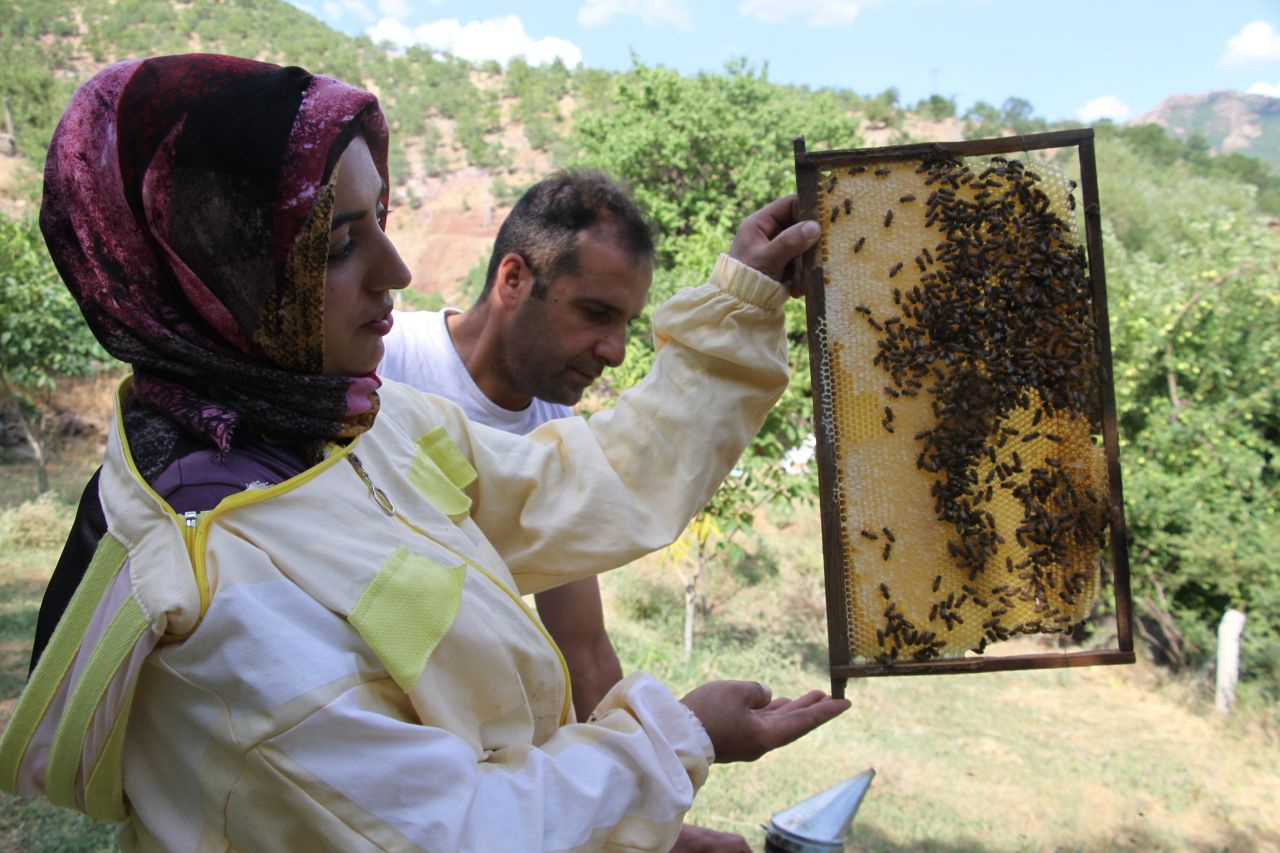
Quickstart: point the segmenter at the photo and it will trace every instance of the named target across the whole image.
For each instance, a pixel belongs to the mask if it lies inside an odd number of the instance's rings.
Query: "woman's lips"
[[[365,324],[363,327],[381,336],[385,336],[391,331],[394,322],[392,313],[389,309],[386,313]]]

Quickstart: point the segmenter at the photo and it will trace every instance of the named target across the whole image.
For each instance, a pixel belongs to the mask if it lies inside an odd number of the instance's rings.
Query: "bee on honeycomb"
[[[1101,430],[1100,370],[1090,282],[1075,222],[1071,183],[1050,165],[996,157],[983,161],[934,154],[917,161],[873,162],[823,173],[818,189],[819,210],[840,211],[823,224],[824,315],[816,336],[823,353],[819,369],[835,463],[835,495],[842,519],[851,660],[886,664],[963,656],[1019,634],[1066,632],[1085,619],[1097,597],[1109,506],[1105,455],[1097,437]]]

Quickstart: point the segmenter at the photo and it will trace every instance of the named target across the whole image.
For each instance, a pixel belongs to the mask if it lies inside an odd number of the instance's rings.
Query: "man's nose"
[[[625,327],[610,329],[598,342],[596,348],[596,355],[603,360],[611,367],[617,367],[622,364],[625,357],[626,337],[626,331]]]

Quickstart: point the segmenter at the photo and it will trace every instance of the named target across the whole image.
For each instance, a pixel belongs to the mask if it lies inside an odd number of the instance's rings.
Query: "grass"
[[[1280,750],[1275,734],[1244,713],[1223,721],[1194,687],[1144,662],[1138,666],[859,680],[848,683],[853,709],[828,726],[754,764],[715,767],[689,818],[694,823],[742,834],[760,850],[763,823],[774,813],[869,767],[878,773],[854,826],[849,849],[863,851],[924,851],[1279,850]],[[764,524],[770,568],[743,582],[715,572],[708,578],[707,599],[713,615],[700,625],[695,656],[686,664],[681,650],[681,602],[674,571],[649,560],[603,578],[610,631],[626,668],[652,671],[680,693],[707,679],[729,677],[765,681],[781,696],[827,687],[820,545],[815,518],[803,514],[788,523]],[[0,725],[7,720],[25,678],[30,641],[44,583],[58,547],[0,547]],[[0,850],[92,851],[113,849],[112,828],[38,801],[0,795]],[[65,523],[67,508],[44,508],[52,524]],[[89,456],[79,463],[82,479],[93,469]],[[14,475],[13,468],[0,468],[0,483]]]
[[[26,679],[37,614],[47,579],[55,564],[74,513],[74,504],[102,454],[99,441],[90,441],[50,449],[48,461],[54,498],[36,499],[34,463],[10,461],[0,466],[0,725],[6,724]],[[0,849],[36,853],[93,853],[115,849],[113,825],[96,823],[80,813],[56,807],[41,799],[22,798],[0,793]]]
[[[1037,851],[1154,850],[1279,850],[1280,747],[1274,734],[1246,715],[1223,720],[1194,688],[1144,661],[1137,666],[854,680],[847,687],[853,708],[832,724],[754,764],[717,767],[689,817],[692,822],[741,834],[755,845],[763,843],[760,825],[774,813],[871,766],[878,774],[854,824],[849,849],[864,851],[931,850]],[[766,535],[780,574],[756,586],[735,589],[720,578],[718,613],[702,627],[695,658],[685,665],[680,649],[679,611],[674,582],[652,563],[604,578],[611,634],[627,669],[642,663],[680,692],[707,678],[730,677],[765,681],[780,695],[827,687],[819,548],[815,519],[803,519]],[[638,620],[636,601],[655,598],[668,589],[670,607],[657,616]]]
[[[0,725],[7,722],[26,679],[36,619],[47,576],[56,561],[60,548],[7,550],[0,556]],[[0,850],[25,851],[32,853],[50,853],[103,851],[115,849],[112,825],[95,823],[82,814],[53,806],[44,800],[23,798],[0,793]]]

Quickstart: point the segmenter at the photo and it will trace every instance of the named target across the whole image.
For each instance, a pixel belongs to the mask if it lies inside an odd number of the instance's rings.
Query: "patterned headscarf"
[[[125,61],[101,71],[77,91],[52,138],[47,159],[41,224],[51,255],[95,335],[111,355],[134,366],[135,405],[128,423],[134,454],[162,458],[172,446],[178,427],[226,452],[236,426],[245,421],[272,440],[311,444],[354,436],[371,426],[378,407],[377,376],[323,376],[323,301],[334,192],[334,164],[353,136],[363,136],[386,183],[387,125],[373,95],[301,69],[224,56],[198,54]]]

